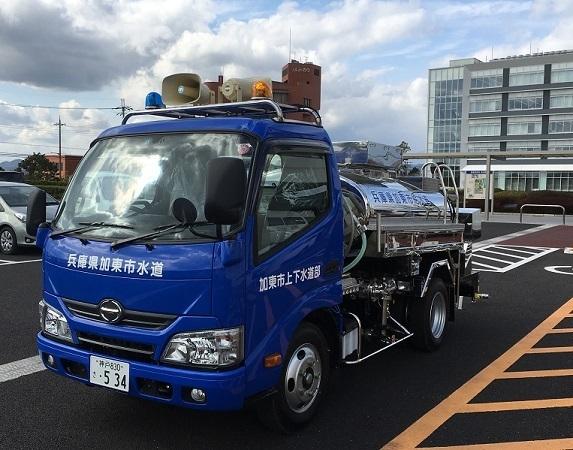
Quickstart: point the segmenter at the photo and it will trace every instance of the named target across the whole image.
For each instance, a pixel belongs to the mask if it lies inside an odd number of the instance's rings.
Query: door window
[[[320,154],[283,152],[277,151],[267,155],[264,171],[262,177],[257,207],[257,256],[261,257],[296,237],[318,220],[327,212],[329,204],[328,185],[328,180],[325,155]]]

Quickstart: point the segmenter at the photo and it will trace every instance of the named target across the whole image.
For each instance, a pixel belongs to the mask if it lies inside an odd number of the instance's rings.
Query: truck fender
[[[284,357],[288,349],[289,344],[295,332],[302,322],[307,320],[318,326],[324,334],[330,346],[336,341],[337,347],[331,352],[339,352],[338,347],[341,325],[341,316],[337,305],[339,301],[318,296],[302,301],[286,315],[274,324],[265,337],[251,352],[245,362],[246,376],[246,393],[248,397],[274,388],[277,384],[282,372],[282,364],[273,368],[265,368],[263,362],[266,355],[277,353]],[[336,353],[332,355],[336,358]]]

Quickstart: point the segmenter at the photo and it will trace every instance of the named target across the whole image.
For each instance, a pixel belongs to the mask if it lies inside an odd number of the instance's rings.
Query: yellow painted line
[[[573,298],[571,298],[533,330],[502,355],[436,406],[382,448],[395,450],[416,448],[436,430],[455,414],[463,409],[470,401],[493,381],[501,376],[542,338],[549,332],[568,314],[573,310]]]
[[[560,347],[543,347],[533,348],[531,349],[526,353],[531,354],[554,353],[564,353],[573,352],[573,346],[564,346]]]
[[[499,375],[496,379],[513,379],[530,378],[553,377],[573,376],[573,369],[559,369],[555,370],[541,370],[533,371],[509,372],[505,372]]]
[[[466,404],[458,413],[473,413],[490,412],[507,411],[522,410],[539,409],[554,408],[573,407],[573,398],[561,398],[559,399],[545,399],[539,400],[517,401],[482,403],[476,403]]]
[[[537,450],[541,449],[550,450],[554,450],[573,449],[573,439],[569,438],[557,439],[546,440],[528,441],[514,442],[498,443],[454,446],[440,447],[420,447],[419,450],[500,450]]]
[[[573,328],[555,328],[550,330],[546,333],[551,334],[560,334],[573,333]]]

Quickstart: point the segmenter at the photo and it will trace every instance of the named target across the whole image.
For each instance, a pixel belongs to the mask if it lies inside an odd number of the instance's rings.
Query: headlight
[[[162,359],[165,362],[212,367],[225,367],[235,365],[239,363],[243,360],[243,332],[242,328],[233,328],[231,329],[226,329],[177,334],[171,338],[163,354]]]
[[[22,222],[26,222],[26,214],[24,214],[17,212],[13,212],[14,216],[20,220]]]
[[[43,332],[49,335],[65,340],[72,341],[71,333],[66,318],[60,312],[48,305],[43,300],[39,302],[40,324]]]

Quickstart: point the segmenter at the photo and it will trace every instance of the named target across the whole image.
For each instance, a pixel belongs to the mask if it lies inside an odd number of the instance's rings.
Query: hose
[[[367,246],[367,238],[364,230],[361,234],[361,248],[357,256],[347,265],[343,267],[343,273],[345,273],[355,267],[362,258],[364,256]]]

